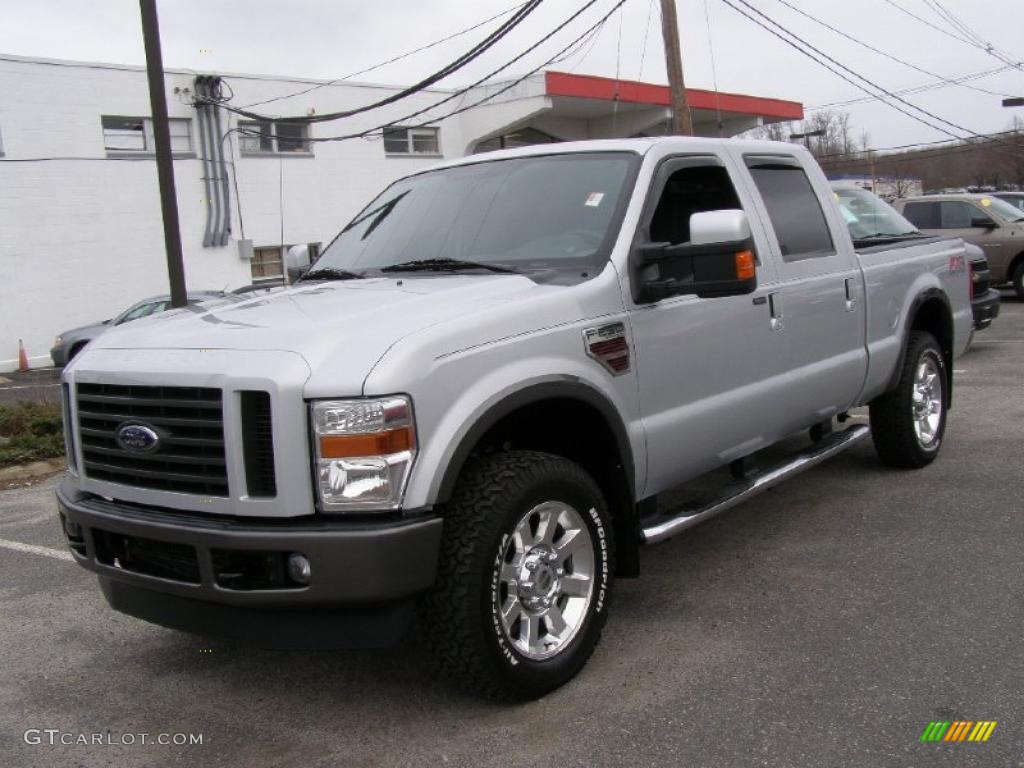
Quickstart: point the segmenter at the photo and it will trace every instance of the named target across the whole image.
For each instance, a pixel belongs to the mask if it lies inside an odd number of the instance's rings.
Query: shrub
[[[42,402],[21,402],[0,406],[0,437],[4,438],[0,443],[0,467],[62,456],[64,451],[62,418],[61,409],[58,404]]]

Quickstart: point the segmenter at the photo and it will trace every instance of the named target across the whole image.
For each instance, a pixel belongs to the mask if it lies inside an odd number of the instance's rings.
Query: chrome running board
[[[649,522],[641,521],[641,542],[645,544],[659,543],[705,520],[731,508],[757,495],[843,451],[870,435],[869,426],[857,425],[840,432],[834,433],[789,459],[731,486],[719,499],[699,509],[678,508],[659,515]]]

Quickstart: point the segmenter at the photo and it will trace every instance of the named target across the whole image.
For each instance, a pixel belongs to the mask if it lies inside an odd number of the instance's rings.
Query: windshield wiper
[[[339,280],[362,279],[366,276],[361,274],[345,270],[327,267],[308,272],[300,278],[299,282],[309,282],[323,280]]]
[[[444,258],[428,259],[414,260],[386,266],[381,268],[381,272],[429,271],[452,272],[467,269],[482,269],[497,273],[512,274],[521,274],[518,270],[508,266],[497,264],[492,264]]]

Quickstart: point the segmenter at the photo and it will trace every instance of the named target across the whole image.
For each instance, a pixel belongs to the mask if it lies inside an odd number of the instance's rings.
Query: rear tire
[[[444,512],[444,527],[438,577],[434,589],[423,599],[421,617],[426,636],[443,669],[467,688],[495,699],[535,699],[566,683],[583,667],[597,644],[606,618],[614,570],[614,538],[607,509],[596,483],[580,466],[563,458],[538,452],[512,451],[477,459],[465,470]]]
[[[870,405],[870,422],[876,451],[881,461],[888,466],[903,468],[921,468],[931,463],[939,453],[946,423],[948,377],[945,360],[937,341],[929,332],[913,331],[906,350],[898,383],[893,390],[875,399]]]

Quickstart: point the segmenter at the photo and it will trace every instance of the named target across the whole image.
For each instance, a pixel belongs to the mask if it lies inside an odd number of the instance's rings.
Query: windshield
[[[848,226],[852,239],[856,241],[874,238],[914,236],[920,234],[916,227],[880,198],[864,189],[854,188],[834,190],[842,215]]]
[[[533,270],[562,269],[584,271],[605,263],[624,211],[624,202],[640,156],[624,152],[535,156],[477,163],[419,174],[396,182],[354,218],[328,247],[303,279],[331,279],[331,273],[363,276],[385,272],[478,269],[529,273]]]
[[[978,201],[985,210],[993,213],[1003,220],[1009,222],[1024,221],[1024,211],[1023,211],[1005,200],[994,197],[983,197]]]

